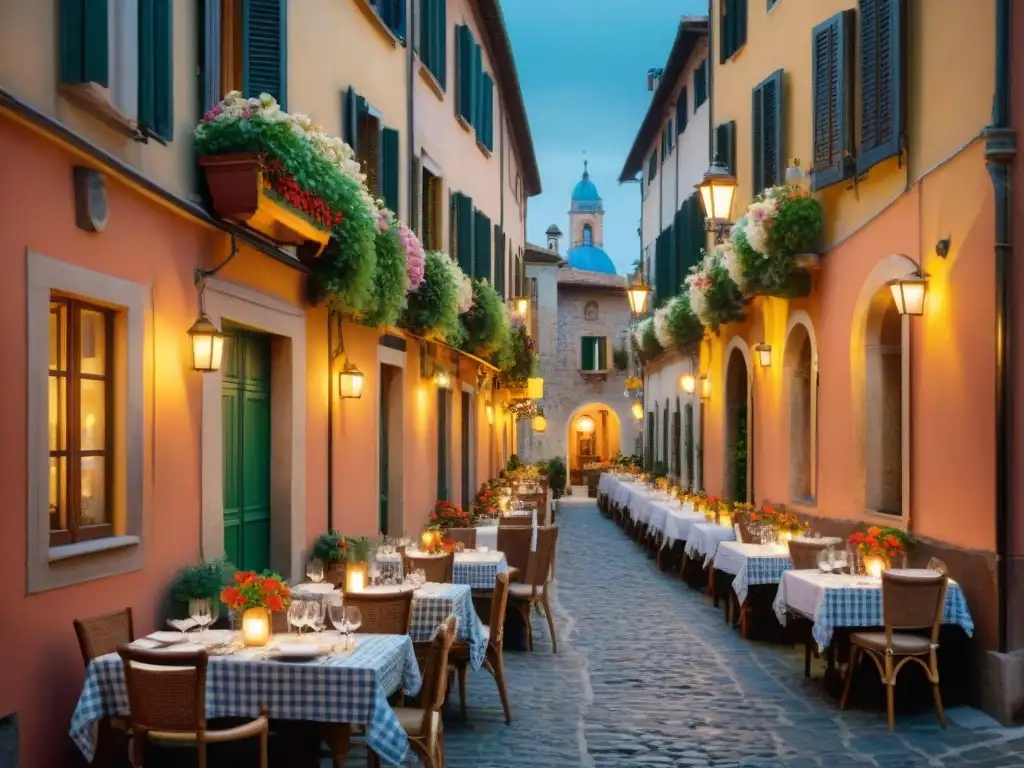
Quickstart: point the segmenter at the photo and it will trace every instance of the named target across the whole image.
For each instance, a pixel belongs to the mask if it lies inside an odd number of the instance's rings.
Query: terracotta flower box
[[[265,159],[258,154],[242,153],[199,157],[199,163],[205,174],[215,212],[221,217],[240,222],[282,244],[302,246],[307,253],[311,250],[318,255],[330,240],[329,213],[323,203],[307,193],[299,192],[288,176],[279,178],[281,190],[272,189]],[[275,199],[275,194],[285,197],[293,197],[296,203],[294,208]],[[323,226],[314,223],[311,219],[318,216],[324,219]],[[311,210],[306,216],[298,211],[307,206]]]

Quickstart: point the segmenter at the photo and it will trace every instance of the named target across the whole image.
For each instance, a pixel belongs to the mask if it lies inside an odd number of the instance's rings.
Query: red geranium
[[[252,608],[263,607],[272,612],[283,611],[290,601],[290,590],[281,578],[277,574],[258,575],[250,571],[236,573],[234,577],[234,586],[225,587],[220,594],[221,601],[235,611],[242,611]]]

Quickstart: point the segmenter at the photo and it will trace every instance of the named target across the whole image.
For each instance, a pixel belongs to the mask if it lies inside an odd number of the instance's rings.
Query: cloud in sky
[[[568,232],[569,197],[582,172],[584,150],[589,161],[590,174],[603,199],[606,212],[604,246],[622,275],[639,255],[640,190],[637,183],[619,185],[617,178],[652,97],[646,86],[647,69],[664,66],[682,15],[707,15],[707,0],[504,0],[501,4],[512,43],[542,178],[543,193],[529,201],[528,240],[544,245],[544,231],[552,222]]]

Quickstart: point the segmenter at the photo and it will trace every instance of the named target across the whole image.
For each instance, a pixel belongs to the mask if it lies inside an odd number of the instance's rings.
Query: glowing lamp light
[[[546,418],[541,414],[539,414],[532,419],[531,425],[534,432],[539,434],[546,432],[547,424]]]
[[[437,387],[443,389],[449,389],[451,385],[451,376],[447,371],[441,370],[435,371],[434,380]]]
[[[489,425],[494,425],[494,406],[488,403],[485,407],[486,418]]]
[[[589,416],[583,416],[576,420],[576,431],[583,435],[589,435],[594,433],[596,429],[596,424],[593,418]]]
[[[691,395],[696,391],[696,378],[692,375],[683,375],[680,379],[680,387],[686,394]]]
[[[366,563],[346,563],[345,568],[345,592],[360,592],[365,588],[366,584],[368,567]]]
[[[266,645],[270,637],[270,619],[267,609],[262,607],[246,609],[242,618],[242,634],[244,645],[250,647],[257,647]]]
[[[737,186],[737,180],[722,163],[717,155],[704,175],[701,181],[696,187],[699,192],[706,219],[713,225],[720,226],[730,223]]]
[[[627,296],[632,314],[637,317],[646,314],[649,297],[653,289],[650,285],[645,284],[642,280],[632,285],[627,288]]]
[[[700,379],[700,400],[710,400],[712,388],[710,379],[706,376],[702,376]]]
[[[885,560],[880,556],[864,555],[863,561],[865,572],[870,576],[876,578],[881,578],[883,572],[886,568]]]
[[[191,340],[192,352],[192,370],[203,373],[219,371],[221,365],[226,335],[220,331],[203,311],[187,332]]]
[[[634,401],[631,407],[632,413],[635,419],[639,421],[643,419],[644,415],[643,404],[639,401]]]
[[[544,394],[544,379],[540,377],[531,377],[527,379],[527,394],[529,398],[535,400],[542,399]]]
[[[762,343],[755,345],[754,348],[758,355],[759,364],[763,368],[770,368],[772,364],[772,348],[770,344]]]
[[[364,374],[353,364],[346,360],[342,370],[339,374],[339,397],[343,399],[356,399],[361,398],[364,385]]]
[[[927,287],[926,280],[922,277],[915,276],[895,281],[889,285],[898,311],[900,315],[920,316],[924,314]]]

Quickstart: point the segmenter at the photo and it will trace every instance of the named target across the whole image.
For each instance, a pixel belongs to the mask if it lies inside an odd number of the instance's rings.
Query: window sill
[[[607,380],[610,371],[606,369],[604,370],[586,370],[580,369],[580,376],[586,380],[593,381],[601,380],[602,381]]]
[[[111,103],[107,89],[96,83],[90,82],[78,84],[59,83],[58,88],[58,93],[71,103],[88,112],[109,127],[128,138],[135,140],[141,136],[137,122],[122,113]]]
[[[484,145],[479,141],[477,141],[477,146],[480,151],[488,158],[492,157],[493,153]]]
[[[386,41],[390,42],[394,49],[404,42],[385,24],[376,11],[374,7],[370,4],[370,0],[355,0],[356,4],[371,23],[378,31],[382,35]]]
[[[139,536],[124,535],[86,541],[50,548],[48,554],[48,561],[53,563],[110,551],[135,547],[142,543]]]
[[[419,73],[421,78],[439,100],[443,102],[445,97],[445,90],[428,67],[424,64],[420,62],[419,69]]]
[[[728,63],[737,60],[744,50],[745,50],[746,44],[745,41],[741,46],[731,53],[730,55],[726,57],[724,63]]]
[[[459,125],[468,133],[472,133],[472,126],[460,115],[456,114],[456,120]]]
[[[865,512],[865,517],[869,523],[874,523],[881,527],[888,527],[906,530],[907,526],[907,522],[905,518],[902,514],[884,512],[866,507]]]

